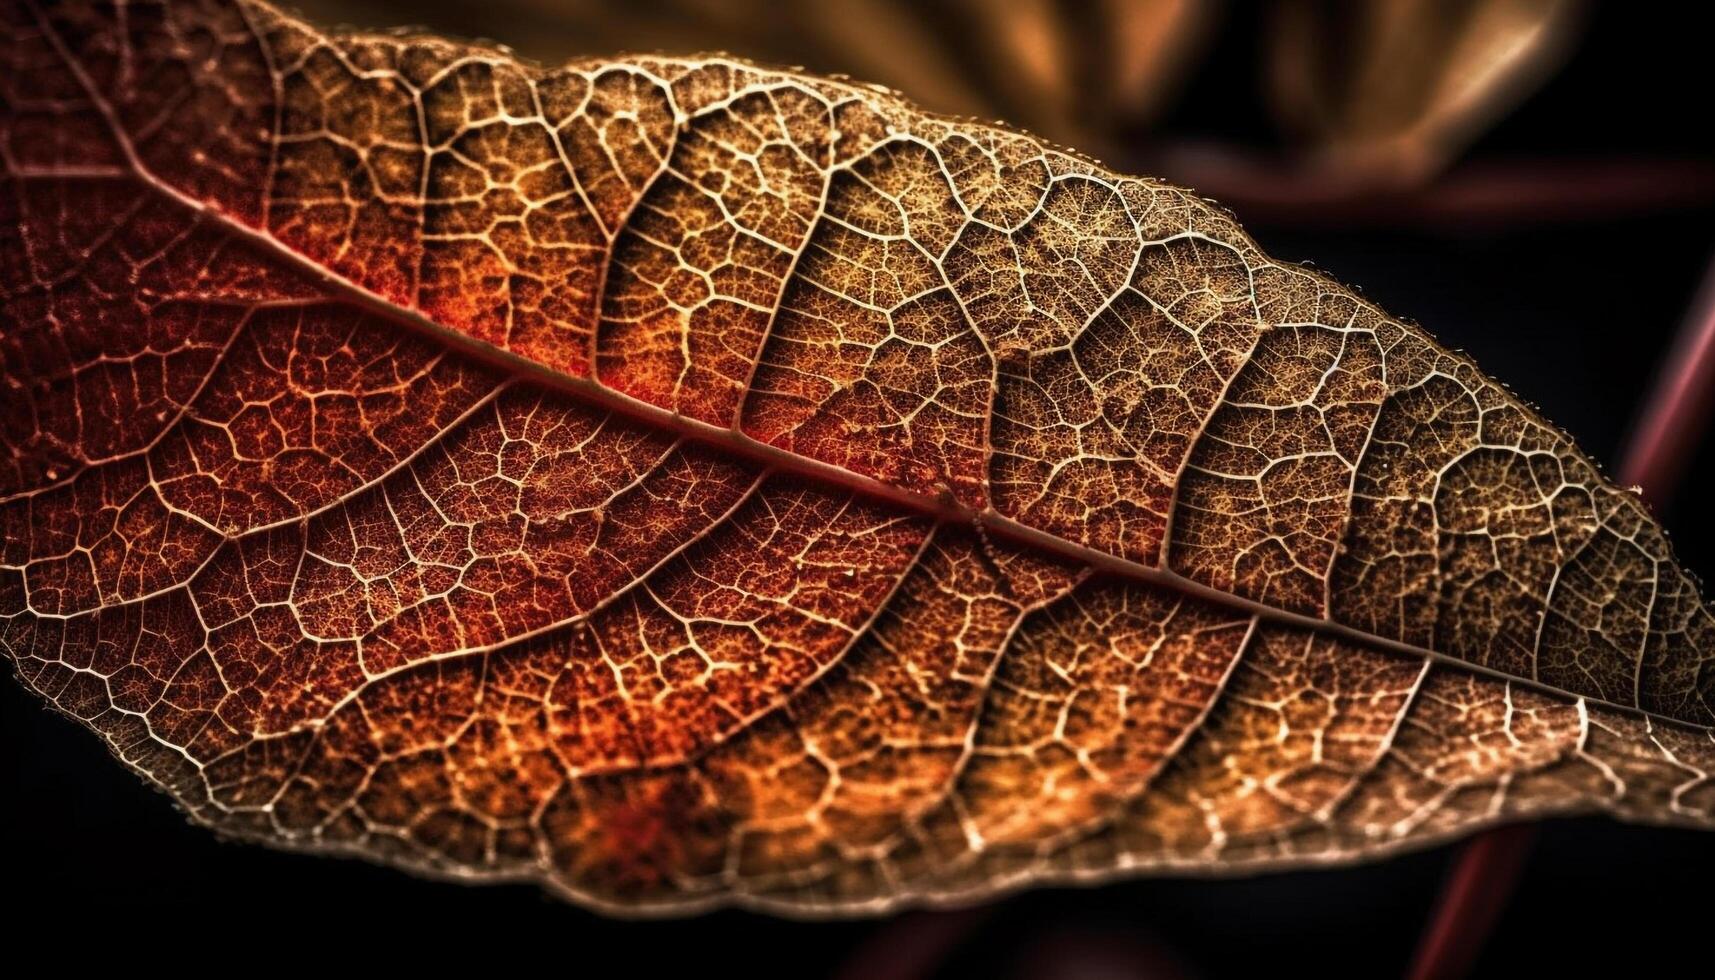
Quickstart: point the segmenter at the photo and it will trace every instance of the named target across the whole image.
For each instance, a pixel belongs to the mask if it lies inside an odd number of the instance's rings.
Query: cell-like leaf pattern
[[[0,375],[0,642],[24,683],[92,729],[200,822],[231,836],[471,879],[531,879],[600,909],[684,911],[728,902],[796,912],[863,912],[1056,881],[1165,870],[1213,872],[1363,859],[1512,818],[1590,811],[1695,827],[1715,823],[1715,621],[1636,496],[1609,484],[1562,433],[1459,356],[1317,273],[1271,260],[1221,211],[1176,187],[1120,175],[1019,134],[920,113],[891,93],[709,56],[529,66],[501,51],[420,36],[327,33],[248,0],[45,4],[3,0],[0,139]]]

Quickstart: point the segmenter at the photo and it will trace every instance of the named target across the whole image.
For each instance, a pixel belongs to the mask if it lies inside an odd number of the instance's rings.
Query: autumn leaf
[[[3,0],[0,139],[3,319],[0,323],[0,641],[24,683],[95,731],[198,821],[230,836],[469,879],[531,879],[600,909],[686,910],[731,902],[795,912],[876,911],[904,902],[973,898],[1024,884],[1165,871],[1215,872],[1361,860],[1519,817],[1602,811],[1631,820],[1708,827],[1715,819],[1715,621],[1635,494],[1612,486],[1566,436],[1458,355],[1319,274],[1267,258],[1223,212],[1172,185],[1116,175],[1023,135],[923,114],[888,92],[713,58],[645,58],[538,68],[491,49],[414,36],[324,33],[258,2],[38,6]]]
[[[426,0],[412,5],[410,16],[428,18],[470,34],[499,30],[525,54],[558,61],[574,55],[609,56],[622,51],[730,51],[768,63],[805,66],[816,73],[847,75],[907,92],[921,106],[932,111],[1007,121],[1104,159],[1125,158],[1136,148],[1135,132],[1172,104],[1223,12],[1221,3],[1186,0],[873,0],[665,0],[486,0],[482,5]],[[322,20],[392,24],[399,12],[383,0],[306,0],[305,9]]]

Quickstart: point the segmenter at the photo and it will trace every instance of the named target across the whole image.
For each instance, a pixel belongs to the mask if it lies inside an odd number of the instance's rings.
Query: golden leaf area
[[[794,913],[875,912],[906,902],[970,899],[1031,883],[1170,871],[1219,872],[1362,860],[1509,819],[1597,811],[1650,823],[1715,824],[1715,620],[1636,495],[1612,486],[1568,438],[1469,362],[1318,273],[1269,259],[1223,211],[1174,186],[1119,175],[1023,135],[922,113],[889,92],[716,58],[645,57],[537,68],[496,49],[402,34],[327,33],[255,1],[113,6],[0,1],[0,227],[0,384],[0,643],[21,679],[220,834],[472,880],[531,880],[601,910],[686,911],[729,902]]]

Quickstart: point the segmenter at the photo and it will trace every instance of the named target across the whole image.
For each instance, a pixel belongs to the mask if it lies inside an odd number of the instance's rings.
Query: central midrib
[[[585,405],[621,415],[650,427],[718,448],[777,473],[791,474],[910,509],[942,524],[976,526],[1006,539],[1080,562],[1105,573],[1194,596],[1275,623],[1319,631],[1375,647],[1421,657],[1569,699],[1582,700],[1700,731],[1708,727],[1521,677],[1327,619],[1284,609],[1198,583],[1168,568],[1151,566],[1083,545],[1017,521],[988,507],[974,508],[948,497],[921,494],[760,441],[737,429],[719,426],[675,412],[612,389],[593,378],[568,375],[439,323],[415,311],[404,308],[295,252],[272,236],[235,221],[147,177],[155,185],[325,283],[334,297],[360,307],[363,311],[420,332],[476,360],[571,397]]]
[[[738,429],[713,425],[621,393],[590,377],[573,377],[440,323],[392,301],[308,258],[271,235],[187,195],[157,176],[140,160],[127,134],[79,64],[50,30],[54,45],[105,118],[132,171],[149,187],[327,287],[331,299],[343,300],[372,315],[423,334],[471,358],[569,396],[586,405],[619,414],[651,427],[719,448],[771,470],[828,484],[924,514],[941,524],[976,526],[1015,542],[1065,557],[1112,575],[1183,593],[1271,622],[1322,632],[1374,647],[1420,657],[1558,696],[1602,705],[1697,731],[1712,728],[1628,705],[1574,692],[1321,618],[1287,610],[1200,584],[1164,567],[1150,566],[1083,545],[1018,522],[988,507],[972,508],[951,498],[917,493],[756,440]]]

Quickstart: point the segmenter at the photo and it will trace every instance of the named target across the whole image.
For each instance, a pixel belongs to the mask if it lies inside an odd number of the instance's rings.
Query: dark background
[[[422,881],[362,863],[301,857],[223,843],[185,824],[167,800],[114,763],[93,736],[47,711],[11,679],[0,681],[0,810],[5,893],[21,910],[3,921],[17,951],[52,926],[79,930],[81,941],[54,940],[52,958],[68,964],[112,957],[146,968],[422,969],[463,964],[581,974],[868,975],[911,942],[951,936],[937,976],[1234,976],[1272,970],[1328,976],[1394,976],[1403,971],[1457,847],[1442,847],[1356,868],[1225,880],[1150,880],[1026,893],[965,916],[916,913],[877,922],[799,923],[733,911],[667,922],[612,922],[542,897],[531,887],[472,888]],[[1604,461],[1617,467],[1625,438],[1715,253],[1715,203],[1692,192],[1670,207],[1623,207],[1603,216],[1558,215],[1539,220],[1390,223],[1386,211],[1343,227],[1273,215],[1242,220],[1267,250],[1281,258],[1313,261],[1398,314],[1415,318],[1448,345],[1466,349]],[[1477,966],[1479,975],[1679,972],[1701,960],[1715,892],[1715,835],[1576,820],[1543,825],[1522,880]],[[1566,67],[1478,142],[1449,176],[1494,161],[1715,161],[1707,35],[1671,20],[1678,6],[1599,6]],[[1277,137],[1258,100],[1260,21],[1234,15],[1218,30],[1205,64],[1157,132],[1163,140],[1215,141],[1270,152]],[[1703,519],[1715,459],[1705,438],[1690,461],[1678,495],[1659,510],[1689,568],[1715,571],[1715,523]]]

